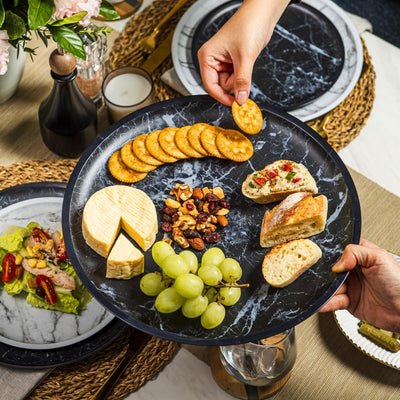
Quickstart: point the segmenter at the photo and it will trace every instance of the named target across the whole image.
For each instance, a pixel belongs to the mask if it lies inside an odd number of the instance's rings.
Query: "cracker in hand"
[[[260,132],[262,128],[263,124],[263,117],[261,111],[256,103],[250,99],[247,99],[246,103],[240,105],[235,101],[233,102],[232,107],[232,112],[233,118],[238,127],[244,132],[248,134],[256,134]]]

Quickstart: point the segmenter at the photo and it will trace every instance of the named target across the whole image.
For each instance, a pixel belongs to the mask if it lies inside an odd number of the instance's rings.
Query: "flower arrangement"
[[[118,14],[110,3],[105,0],[0,0],[0,75],[5,74],[9,60],[8,49],[10,45],[17,47],[21,43],[24,51],[34,55],[36,51],[26,46],[31,38],[31,33],[35,32],[47,46],[48,40],[52,39],[66,51],[78,58],[86,59],[83,41],[85,37],[90,40],[96,40],[98,35],[104,35],[111,30],[105,27],[97,27],[90,23],[91,18],[100,15],[109,20],[114,20],[119,18]]]

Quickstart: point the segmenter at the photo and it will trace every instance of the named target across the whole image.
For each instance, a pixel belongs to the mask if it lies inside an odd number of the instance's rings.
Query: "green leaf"
[[[53,36],[53,39],[66,51],[76,57],[81,59],[86,60],[86,55],[81,38],[80,39],[79,35],[72,30],[65,26],[53,26],[49,25],[48,28],[50,32]]]
[[[55,5],[53,0],[29,0],[28,17],[28,25],[31,30],[35,30],[46,25],[51,19],[55,11]]]
[[[5,17],[5,12],[2,0],[0,0],[0,27],[2,27]]]
[[[107,0],[102,0],[99,12],[99,14],[105,18],[107,20],[113,20],[120,19],[120,15],[118,13],[111,4],[106,1]]]
[[[50,25],[55,26],[61,26],[65,25],[78,23],[79,21],[87,15],[87,11],[83,11],[68,17],[64,18],[60,20],[57,20],[51,23],[50,24]]]
[[[12,12],[8,10],[5,13],[5,17],[4,22],[2,26],[2,29],[7,31],[9,38],[9,40],[13,40],[18,38],[23,35],[26,31],[24,20],[20,17]]]

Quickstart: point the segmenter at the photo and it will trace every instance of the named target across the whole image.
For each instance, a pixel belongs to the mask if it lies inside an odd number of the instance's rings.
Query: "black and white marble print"
[[[344,63],[344,49],[342,40],[335,26],[319,11],[305,4],[294,4],[286,9],[276,26],[273,34],[268,44],[262,51],[255,62],[252,79],[253,85],[252,92],[254,101],[277,106],[286,111],[295,109],[314,100],[332,87],[340,74]],[[233,15],[242,3],[240,0],[233,0],[213,10],[205,16],[197,27],[193,37],[192,48],[192,57],[199,74],[200,72],[197,56],[198,49],[216,33]]]
[[[363,52],[360,38],[356,29],[344,11],[329,0],[303,0],[300,5],[292,5],[284,12],[291,14],[297,7],[303,11],[300,15],[306,20],[297,22],[300,31],[298,35],[296,28],[277,25],[273,38],[281,38],[277,41],[286,49],[296,49],[283,61],[270,59],[268,47],[263,51],[255,66],[250,97],[256,101],[272,104],[282,103],[289,113],[303,121],[309,121],[324,114],[332,109],[345,99],[354,87],[361,73],[363,61]],[[180,20],[175,31],[172,46],[172,57],[174,66],[178,76],[183,85],[190,94],[205,94],[200,75],[196,66],[195,42],[198,27],[203,20],[213,9],[229,4],[230,0],[203,0],[192,5]],[[322,53],[321,49],[325,50],[327,45],[326,39],[330,35],[333,47],[328,51],[338,50],[339,40],[343,46],[342,68],[338,71],[336,63],[340,63],[341,56]],[[303,69],[297,69],[299,63],[298,58],[308,60]],[[319,13],[323,14],[318,27],[311,25],[311,20],[318,26],[316,15]],[[331,77],[322,79],[318,75],[314,75],[316,70]],[[290,106],[290,101],[297,104],[293,110]],[[308,70],[310,61],[314,70]],[[265,79],[265,74],[268,78],[275,77],[274,80]],[[312,101],[305,102],[309,95]],[[302,86],[299,91],[295,84]],[[327,29],[321,27],[324,22]],[[273,89],[273,97],[269,94]],[[309,15],[309,10],[315,10]],[[278,49],[271,49],[272,53]],[[325,41],[320,43],[319,38]],[[307,25],[308,29],[302,29]],[[281,88],[285,90],[275,90]]]
[[[86,245],[81,232],[81,218],[84,205],[91,195],[105,186],[121,184],[108,173],[107,162],[112,153],[140,134],[170,126],[181,126],[204,122],[227,128],[235,128],[230,108],[216,102],[208,96],[189,96],[155,104],[128,116],[103,133],[81,158],[70,179],[63,207],[63,229],[68,252],[82,280],[99,302],[127,323],[153,335],[181,342],[205,345],[225,345],[247,342],[277,333],[297,324],[309,316],[328,300],[346,277],[332,273],[330,269],[348,243],[358,241],[360,232],[360,212],[356,191],[345,167],[331,147],[313,131],[304,124],[287,114],[261,104],[264,121],[262,132],[256,135],[248,135],[256,152],[249,161],[241,163],[209,157],[201,159],[188,159],[160,166],[134,186],[145,191],[154,202],[161,218],[161,209],[172,187],[179,182],[202,187],[221,186],[232,206],[228,215],[229,225],[221,231],[222,241],[218,244],[228,257],[233,257],[241,263],[243,270],[242,282],[249,282],[251,287],[244,289],[240,302],[229,308],[223,324],[215,329],[208,331],[202,328],[198,319],[192,320],[184,318],[179,311],[169,315],[161,315],[154,309],[154,299],[143,295],[139,288],[139,278],[123,281],[105,279],[106,260],[99,256]],[[259,205],[241,195],[241,185],[247,175],[278,159],[288,159],[304,164],[315,178],[320,192],[328,197],[328,219],[325,231],[313,238],[323,251],[323,258],[291,285],[282,289],[271,288],[262,278],[261,265],[267,250],[259,248],[259,230],[265,210],[273,205]],[[148,250],[145,254],[145,271],[150,272],[157,269]],[[160,228],[157,241],[164,236]]]
[[[9,296],[3,288],[0,292],[0,342],[15,347],[32,350],[48,350],[68,346],[83,340],[95,334],[111,322],[114,317],[93,298],[85,310],[79,315],[47,310],[33,307],[26,303],[26,293],[15,296]],[[61,229],[61,212],[64,192],[66,185],[58,183],[37,183],[17,186],[0,192],[0,235],[9,226],[26,226],[30,221],[38,222],[43,228],[50,228],[51,232]]]

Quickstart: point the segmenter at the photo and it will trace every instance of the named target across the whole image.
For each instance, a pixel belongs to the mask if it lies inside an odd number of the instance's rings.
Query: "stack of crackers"
[[[109,170],[113,177],[124,183],[135,183],[145,178],[147,174],[158,166],[167,163],[173,163],[179,160],[190,158],[200,158],[210,156],[241,162],[246,161],[251,158],[254,152],[253,146],[249,139],[237,130],[219,127],[204,123],[197,123],[181,127],[169,127],[159,130],[155,130],[150,133],[137,136],[134,140],[128,142],[119,150],[112,154],[108,163]],[[250,134],[258,133],[262,129],[263,120],[261,112],[256,104],[249,99],[244,105],[240,106],[235,102],[232,107],[233,118],[241,130]]]

